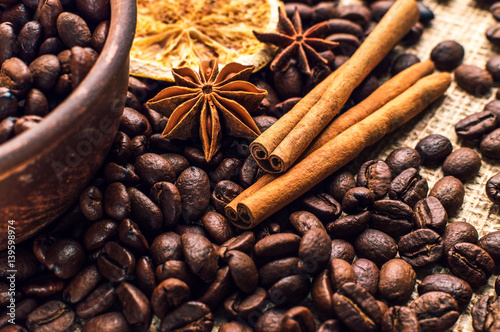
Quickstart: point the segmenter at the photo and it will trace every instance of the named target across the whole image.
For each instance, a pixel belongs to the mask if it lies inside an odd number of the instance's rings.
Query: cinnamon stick
[[[319,134],[334,117],[345,103],[352,92],[390,51],[400,39],[404,37],[418,20],[419,16],[418,8],[415,0],[397,0],[394,4],[350,59],[348,63],[334,72],[336,78],[328,88],[324,94],[304,116],[290,132],[283,133],[279,129],[277,137],[259,136],[250,146],[251,151],[258,164],[268,172],[282,172],[289,168],[307,148],[315,137]],[[262,162],[263,158],[267,154],[269,155],[268,162]],[[286,135],[280,142],[278,138]]]
[[[364,100],[335,119],[331,122],[311,144],[311,145],[301,156],[299,160],[303,159],[345,130],[374,112],[388,102],[407,89],[421,78],[431,73],[434,69],[434,63],[430,60],[415,64],[399,73],[382,85]],[[228,219],[234,222],[238,221],[237,205],[240,201],[251,195],[278,177],[278,174],[267,173],[263,176],[229,203],[225,206],[225,213]]]
[[[240,218],[235,225],[241,228],[247,229],[255,227],[259,223],[291,202],[357,156],[363,149],[375,143],[385,135],[394,130],[412,118],[444,93],[450,84],[452,76],[448,73],[439,73],[422,78],[410,88],[375,112],[346,130],[274,180],[250,196],[242,200],[237,206],[237,211]]]

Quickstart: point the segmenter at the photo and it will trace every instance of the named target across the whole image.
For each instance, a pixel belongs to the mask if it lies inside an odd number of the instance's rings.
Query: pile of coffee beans
[[[0,144],[40,123],[44,117],[66,98],[80,83],[91,69],[103,47],[109,28],[110,5],[108,0],[89,1],[77,0],[11,1],[0,1]]]

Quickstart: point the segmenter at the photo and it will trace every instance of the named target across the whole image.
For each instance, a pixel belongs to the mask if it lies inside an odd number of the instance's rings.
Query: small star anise
[[[275,57],[270,66],[271,71],[283,71],[287,69],[292,58],[297,58],[297,67],[304,73],[308,75],[311,73],[310,64],[324,63],[325,65],[329,62],[318,53],[329,50],[337,46],[339,43],[329,41],[322,38],[328,30],[328,26],[327,22],[322,22],[315,25],[303,32],[301,19],[296,7],[291,21],[279,7],[279,20],[277,28],[278,33],[260,33],[253,31],[254,34],[259,41],[276,45],[282,49]]]
[[[173,69],[173,74],[176,86],[165,88],[146,103],[150,108],[169,117],[167,124],[162,134],[162,138],[188,139],[198,135],[201,139],[206,161],[210,161],[221,146],[221,128],[224,127],[228,135],[249,138],[255,138],[261,133],[248,112],[256,108],[267,95],[267,91],[259,89],[247,81],[254,66],[245,66],[238,63],[230,63],[223,67],[219,73],[217,61],[212,60],[200,62],[199,74],[194,70],[188,67]]]

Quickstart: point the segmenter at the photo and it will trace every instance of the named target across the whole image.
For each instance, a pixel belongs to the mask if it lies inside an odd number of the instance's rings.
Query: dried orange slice
[[[256,71],[266,65],[273,57],[276,50],[274,46],[259,42],[253,34],[252,30],[271,32],[275,31],[278,23],[278,7],[284,5],[278,0],[138,0],[138,18],[135,38],[131,50],[130,71],[132,75],[170,81],[173,81],[172,68],[185,67],[198,68],[200,60],[217,59],[220,67],[231,62],[237,62],[244,65],[254,65]]]

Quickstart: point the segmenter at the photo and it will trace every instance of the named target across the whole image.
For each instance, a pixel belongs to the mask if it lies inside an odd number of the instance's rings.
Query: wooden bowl
[[[28,238],[59,216],[77,200],[81,191],[101,165],[112,143],[119,126],[127,92],[129,65],[129,53],[134,36],[136,21],[136,0],[111,0],[111,17],[110,28],[106,43],[97,61],[87,76],[72,94],[46,117],[38,126],[0,145],[0,250],[7,248],[9,224],[15,227],[15,242],[18,243]]]

